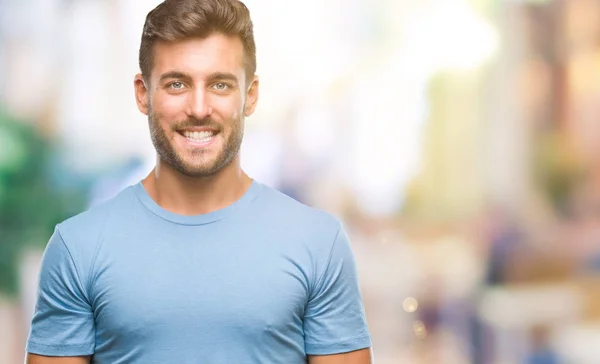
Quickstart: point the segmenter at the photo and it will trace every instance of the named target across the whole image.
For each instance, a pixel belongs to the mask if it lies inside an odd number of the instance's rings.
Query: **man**
[[[199,363],[263,363],[362,364],[371,363],[370,341],[352,255],[346,234],[338,221],[326,213],[307,207],[250,178],[241,170],[239,153],[245,118],[253,113],[259,96],[252,25],[247,8],[237,0],[167,0],[149,13],[144,26],[139,58],[141,71],[134,81],[137,106],[148,117],[152,140],[158,154],[155,169],[144,179],[103,204],[58,225],[46,249],[40,275],[39,296],[27,346],[29,364],[96,363],[100,364]]]

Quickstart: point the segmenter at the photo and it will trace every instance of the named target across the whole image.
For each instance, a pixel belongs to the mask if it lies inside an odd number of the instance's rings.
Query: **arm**
[[[42,356],[34,354],[27,354],[26,364],[89,364],[91,361],[91,356],[79,357],[54,357]]]
[[[92,310],[85,285],[81,282],[87,282],[87,277],[82,269],[78,269],[76,263],[83,259],[80,250],[74,249],[69,250],[57,227],[45,250],[39,275],[39,283],[37,300],[26,348],[28,363],[39,364],[56,363],[79,364],[86,356],[88,361],[95,349],[95,324]]]
[[[373,364],[372,354],[371,350],[368,348],[341,354],[329,355],[309,356],[308,364]]]
[[[367,325],[363,304],[358,282],[358,277],[354,259],[346,232],[340,225],[328,255],[320,254],[324,259],[318,264],[321,268],[316,282],[311,291],[304,315],[305,350],[311,364],[334,364],[338,363],[359,364],[371,364],[371,340]]]

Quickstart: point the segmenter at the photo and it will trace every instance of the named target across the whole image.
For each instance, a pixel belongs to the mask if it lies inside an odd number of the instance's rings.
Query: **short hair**
[[[246,76],[249,80],[256,73],[256,47],[253,32],[253,25],[248,8],[241,2],[237,0],[166,0],[148,13],[144,24],[139,53],[139,65],[143,78],[148,80],[152,71],[154,59],[154,46],[157,41],[171,42],[194,37],[205,38],[215,33],[220,33],[224,35],[238,37],[243,44]]]

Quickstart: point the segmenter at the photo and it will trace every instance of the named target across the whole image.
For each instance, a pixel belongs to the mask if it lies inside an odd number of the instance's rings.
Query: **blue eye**
[[[213,88],[214,88],[219,91],[223,91],[228,89],[229,87],[230,86],[224,83],[220,82],[215,84],[214,83]]]
[[[177,90],[182,89],[184,86],[185,85],[181,82],[180,82],[177,81],[170,84],[169,87]]]

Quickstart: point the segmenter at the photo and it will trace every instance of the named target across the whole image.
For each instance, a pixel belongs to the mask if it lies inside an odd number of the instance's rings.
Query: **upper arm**
[[[91,358],[90,356],[70,357],[53,357],[43,356],[32,354],[28,354],[26,360],[26,364],[89,364]]]
[[[368,348],[351,352],[331,355],[311,356],[308,357],[308,363],[311,364],[371,364],[373,363],[371,350]]]
[[[344,229],[340,226],[324,266],[311,292],[304,315],[303,326],[305,337],[305,350],[308,355],[326,355],[346,353],[371,347],[371,340],[368,329],[361,294],[359,288],[356,266],[347,235]]]
[[[92,309],[85,284],[86,278],[75,263],[81,259],[81,255],[70,252],[57,227],[45,250],[39,275],[39,282],[37,300],[26,349],[28,353],[52,357],[71,357],[93,355],[95,347],[95,325]]]

